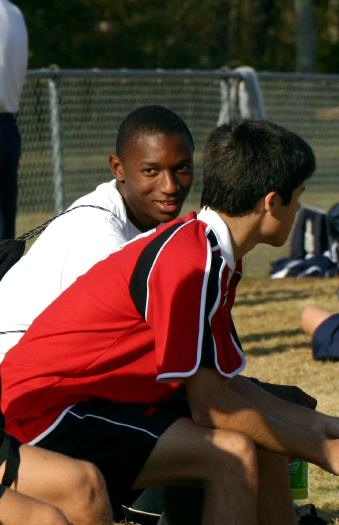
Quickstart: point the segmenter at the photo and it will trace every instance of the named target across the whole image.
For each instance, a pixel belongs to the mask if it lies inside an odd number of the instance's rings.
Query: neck
[[[258,239],[257,224],[256,218],[253,213],[241,216],[231,217],[221,212],[217,212],[218,214],[228,227],[230,234],[235,262],[242,258],[243,258],[245,254],[252,250],[259,241]]]
[[[129,207],[124,198],[123,199],[127,216],[129,220],[139,231],[143,233],[153,228],[155,226],[149,225],[146,226],[140,222],[135,216]]]

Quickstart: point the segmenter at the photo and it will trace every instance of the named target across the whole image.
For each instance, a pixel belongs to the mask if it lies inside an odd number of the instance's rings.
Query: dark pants
[[[21,150],[21,143],[19,133],[14,116],[8,113],[0,113],[0,239],[9,239],[15,237],[15,224],[17,196],[17,181],[18,167]]]

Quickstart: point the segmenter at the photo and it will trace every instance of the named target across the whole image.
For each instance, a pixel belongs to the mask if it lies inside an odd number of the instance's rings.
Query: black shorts
[[[181,399],[177,397],[173,400],[159,407],[117,404],[102,400],[76,404],[68,410],[63,418],[51,432],[36,444],[41,447],[65,454],[74,458],[90,461],[98,467],[104,476],[109,493],[119,500],[119,495],[126,495],[130,490],[136,477],[148,458],[161,434],[178,419],[190,415],[186,399]]]
[[[339,314],[334,314],[320,324],[314,334],[312,343],[313,355],[316,360],[339,360]]]

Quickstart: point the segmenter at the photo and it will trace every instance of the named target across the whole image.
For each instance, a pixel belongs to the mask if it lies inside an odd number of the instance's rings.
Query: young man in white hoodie
[[[82,197],[73,203],[71,208],[81,206],[53,221],[39,237],[24,256],[9,270],[0,283],[0,361],[10,348],[16,344],[35,318],[46,307],[81,274],[119,248],[121,244],[132,239],[138,234],[177,217],[190,189],[193,178],[193,140],[189,129],[179,116],[165,107],[151,105],[136,109],[124,119],[118,130],[115,154],[110,155],[109,162],[114,180],[99,185],[96,190]]]

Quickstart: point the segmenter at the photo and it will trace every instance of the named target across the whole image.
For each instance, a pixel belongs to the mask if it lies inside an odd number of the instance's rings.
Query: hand
[[[274,384],[268,383],[264,383],[259,380],[259,386],[270,393],[286,401],[299,405],[312,409],[315,409],[317,405],[317,400],[305,392],[297,386],[283,385]]]
[[[335,474],[333,475],[339,476],[339,438],[334,440],[327,440],[324,442],[325,462],[324,464],[320,466],[329,472]]]

